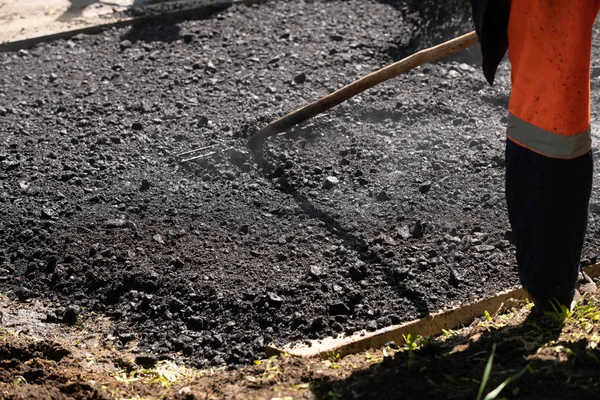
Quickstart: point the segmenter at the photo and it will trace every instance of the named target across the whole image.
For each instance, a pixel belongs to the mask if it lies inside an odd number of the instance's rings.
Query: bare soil
[[[392,343],[387,347],[341,358],[332,353],[328,359],[297,359],[286,356],[254,361],[254,366],[200,370],[186,368],[174,362],[162,362],[144,367],[137,366],[133,354],[115,348],[107,340],[100,348],[97,341],[90,339],[91,320],[83,319],[78,327],[74,328],[46,329],[56,335],[54,339],[36,340],[36,332],[27,333],[3,330],[0,336],[0,395],[6,399],[265,399],[416,399],[423,398],[456,399],[475,399],[481,387],[486,365],[491,364],[489,378],[482,391],[485,396],[508,379],[513,378],[498,394],[505,399],[596,399],[600,394],[597,371],[600,360],[600,299],[595,296],[586,299],[571,313],[553,313],[543,316],[537,315],[526,302],[496,315],[482,317],[466,328],[447,332],[435,337],[415,337],[412,345],[399,348]],[[45,324],[30,320],[30,326],[40,328]]]

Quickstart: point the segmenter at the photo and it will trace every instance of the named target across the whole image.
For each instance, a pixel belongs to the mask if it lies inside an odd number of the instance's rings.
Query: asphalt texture
[[[264,145],[266,161],[259,164],[245,146],[250,135],[270,121],[417,50],[472,30],[464,2],[450,1],[444,10],[433,1],[291,1],[233,7],[205,18],[127,28],[40,45],[31,50],[0,54],[0,291],[22,301],[39,297],[60,305],[51,319],[73,325],[80,317],[109,316],[115,323],[114,337],[122,343],[137,341],[136,351],[163,359],[181,354],[193,365],[246,364],[262,356],[266,342],[282,344],[401,323],[518,285],[504,196],[504,140],[510,79],[508,62],[501,66],[495,87],[488,86],[479,68],[479,54],[474,50],[422,67],[372,89]],[[583,262],[593,262],[599,250],[598,197],[595,193]],[[205,145],[214,154],[181,164],[179,154]],[[598,98],[597,75],[594,67],[594,99]]]

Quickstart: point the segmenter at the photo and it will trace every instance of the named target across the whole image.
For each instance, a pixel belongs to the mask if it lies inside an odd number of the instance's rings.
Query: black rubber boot
[[[576,289],[575,289],[570,292],[566,294],[556,296],[552,298],[536,298],[530,295],[530,297],[534,304],[534,312],[541,313],[561,311],[562,305],[570,310],[572,310],[574,300],[579,294]]]
[[[574,290],[567,294],[553,298],[537,298],[530,296],[535,306],[535,311],[540,313],[551,312],[559,310],[561,305],[565,306],[572,311],[575,306],[580,302],[583,296],[598,293],[598,288],[596,283],[584,272],[580,270]]]

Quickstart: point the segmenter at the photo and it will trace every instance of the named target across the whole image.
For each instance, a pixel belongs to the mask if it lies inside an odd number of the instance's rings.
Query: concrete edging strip
[[[440,334],[445,330],[455,329],[470,324],[476,319],[484,315],[486,311],[492,315],[502,310],[511,308],[517,301],[527,299],[527,293],[521,288],[515,288],[464,306],[458,307],[451,310],[432,314],[421,319],[398,325],[388,327],[372,332],[360,332],[348,337],[342,337],[336,338],[332,337],[314,341],[309,345],[288,345],[280,348],[271,344],[265,347],[267,356],[271,356],[286,353],[291,356],[300,357],[325,357],[329,354],[334,353],[344,356],[349,354],[353,354],[370,349],[383,347],[385,343],[392,341],[401,346],[405,343],[403,335],[414,334],[422,336],[431,336]],[[600,277],[600,263],[583,268],[591,278]]]
[[[234,5],[249,5],[268,2],[270,0],[222,0],[215,3],[192,6],[188,8],[183,7],[180,9],[161,14],[152,14],[139,17],[124,18],[110,23],[94,25],[82,28],[64,31],[21,40],[0,43],[0,52],[11,52],[23,49],[29,49],[40,43],[44,43],[62,39],[68,39],[80,34],[96,34],[108,29],[115,28],[120,28],[131,25],[146,23],[152,21],[158,21],[178,19],[186,19],[198,16],[204,16],[214,12],[228,8]]]

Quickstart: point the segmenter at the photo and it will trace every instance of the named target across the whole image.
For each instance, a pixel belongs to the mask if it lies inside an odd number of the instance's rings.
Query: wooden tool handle
[[[265,139],[280,133],[329,109],[374,86],[411,70],[423,64],[441,59],[474,45],[479,41],[475,31],[474,31],[430,48],[422,50],[406,58],[372,73],[336,91],[281,118],[274,121],[258,131],[250,139],[247,146],[252,149],[256,149],[261,146]]]

